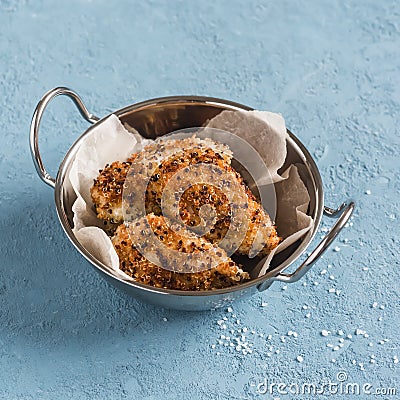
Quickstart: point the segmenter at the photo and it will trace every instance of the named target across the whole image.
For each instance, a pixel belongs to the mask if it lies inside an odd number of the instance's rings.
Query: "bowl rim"
[[[119,118],[133,111],[166,103],[202,103],[208,105],[215,105],[229,110],[250,111],[255,109],[236,102],[218,98],[205,96],[192,96],[181,95],[177,96],[169,96],[151,99],[132,104],[110,113],[100,119],[83,132],[71,146],[64,157],[59,167],[54,191],[57,214],[64,231],[71,242],[81,255],[85,257],[88,262],[100,272],[107,275],[112,280],[117,280],[120,284],[125,285],[148,292],[164,295],[189,296],[208,296],[226,294],[259,286],[288,268],[304,253],[316,235],[323,213],[324,196],[322,180],[317,165],[309,152],[297,137],[287,128],[290,143],[296,146],[304,162],[307,166],[316,189],[315,198],[315,216],[313,229],[303,238],[301,243],[294,253],[279,265],[262,276],[237,285],[226,288],[200,291],[185,291],[174,289],[159,288],[133,281],[123,279],[112,273],[110,268],[98,260],[82,246],[73,233],[64,209],[63,189],[67,171],[81,143],[96,127],[113,114]]]

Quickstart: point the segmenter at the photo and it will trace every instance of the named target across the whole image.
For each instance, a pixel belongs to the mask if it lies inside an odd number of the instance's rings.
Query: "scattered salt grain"
[[[369,344],[369,347],[373,347],[373,343],[371,341]]]
[[[335,351],[337,351],[341,348],[338,346],[334,346],[333,349]]]
[[[167,322],[168,320],[165,316],[163,319],[164,322]]]
[[[230,307],[228,307],[227,310],[228,313],[232,313],[233,311],[234,310]]]
[[[303,310],[307,310],[308,308],[308,306],[307,305],[303,305],[302,308]]]
[[[342,290],[337,289],[335,292],[337,296],[340,295],[341,291]]]
[[[338,332],[337,332],[339,336],[343,336],[344,334],[343,330],[338,330]]]
[[[332,264],[328,264],[327,268],[330,269],[332,268]]]
[[[371,190],[366,190],[365,193],[367,195],[371,195],[372,191],[371,193]]]
[[[355,332],[356,335],[365,335],[366,333],[366,331],[362,330],[357,328]]]
[[[287,290],[287,286],[285,285],[286,286],[282,286],[282,290]]]
[[[343,343],[344,341],[343,337],[342,339],[341,337],[339,340],[340,343]]]
[[[268,305],[268,303],[264,302],[262,302],[261,305],[261,307],[267,307]]]
[[[331,280],[335,280],[335,276],[334,275],[330,275],[329,278]]]
[[[384,308],[385,310],[385,306],[383,305],[382,304],[379,308],[383,310]]]
[[[308,312],[306,315],[306,318],[310,318],[311,316],[310,312],[309,314]]]
[[[371,307],[374,308],[376,308],[378,305],[378,303],[376,302],[374,302]]]
[[[353,365],[356,365],[357,361],[356,363],[356,360],[353,359],[352,362]]]
[[[301,363],[305,360],[304,359],[300,354],[299,356],[296,357],[298,358],[296,358],[299,363]]]
[[[314,284],[314,286],[316,286],[320,283],[319,282],[315,281]]]
[[[399,362],[399,360],[397,356],[394,356],[393,359],[394,364],[398,364]]]
[[[325,269],[320,272],[321,275],[325,275],[327,272],[327,270]]]
[[[331,288],[327,291],[330,293],[335,293],[335,289],[333,288]]]
[[[352,335],[350,334],[348,334],[347,337],[348,339],[352,339]]]
[[[340,251],[340,247],[338,246],[337,246],[332,250],[335,252],[339,252]]]
[[[327,337],[330,333],[330,331],[326,330],[322,330],[321,333],[322,336]]]
[[[333,358],[332,360],[331,358],[331,362],[334,363],[336,362],[336,359]]]
[[[307,283],[305,282],[303,282],[303,286],[307,286]]]
[[[278,349],[274,352],[277,354],[281,353],[280,352],[280,350]]]
[[[363,271],[367,271],[370,269],[367,267],[363,267],[362,269]]]

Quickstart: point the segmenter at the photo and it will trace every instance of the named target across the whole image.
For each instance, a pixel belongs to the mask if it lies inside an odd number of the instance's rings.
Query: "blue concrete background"
[[[346,383],[371,384],[373,388],[397,388],[397,396],[335,395],[335,399],[400,398],[399,366],[399,244],[400,6],[398,1],[201,1],[99,1],[0,0],[0,326],[0,397],[6,399],[258,399],[324,398],[312,395],[264,394],[263,382],[293,384],[338,382],[338,372],[347,373]],[[327,205],[335,206],[348,197],[354,197],[359,205],[354,219],[336,243],[338,251],[330,250],[303,281],[290,285],[274,284],[270,289],[246,302],[234,304],[232,313],[225,310],[193,314],[166,310],[143,304],[109,287],[80,257],[64,235],[57,220],[52,191],[36,177],[28,148],[29,123],[36,103],[46,90],[64,84],[79,92],[93,113],[102,116],[124,105],[154,97],[176,94],[208,95],[235,100],[257,108],[280,112],[286,117],[287,125],[314,154],[324,181]],[[87,126],[67,99],[57,99],[45,115],[40,143],[46,164],[53,174],[71,143]],[[228,344],[245,330],[245,340],[252,352],[245,354]],[[321,234],[333,223],[325,220]]]

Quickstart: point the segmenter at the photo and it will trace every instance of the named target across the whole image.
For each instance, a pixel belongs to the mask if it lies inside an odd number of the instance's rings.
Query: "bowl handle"
[[[30,147],[33,160],[36,170],[39,176],[45,183],[54,188],[56,180],[49,175],[44,166],[39,150],[38,137],[41,120],[44,111],[51,100],[60,95],[64,95],[70,98],[74,103],[81,115],[89,122],[94,123],[100,119],[94,115],[89,113],[86,107],[79,96],[72,90],[65,87],[57,87],[47,92],[41,99],[37,105],[32,118],[30,129]]]
[[[266,289],[275,281],[281,281],[287,283],[292,283],[297,281],[303,277],[321,256],[326,251],[349,220],[355,208],[355,203],[351,200],[341,204],[336,210],[325,206],[324,209],[324,214],[331,218],[338,218],[337,220],[329,232],[301,265],[292,273],[283,273],[281,272],[277,275],[267,280],[258,286],[259,291],[262,291]]]

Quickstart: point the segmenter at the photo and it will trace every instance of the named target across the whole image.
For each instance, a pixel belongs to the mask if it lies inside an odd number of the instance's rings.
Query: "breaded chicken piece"
[[[106,229],[110,227],[114,229],[123,222],[122,195],[125,180],[133,162],[139,165],[145,161],[149,162],[149,169],[156,168],[162,161],[168,159],[170,174],[167,176],[169,177],[179,169],[199,161],[194,159],[195,152],[205,153],[201,160],[206,163],[215,163],[219,160],[224,160],[229,166],[232,156],[232,154],[227,146],[215,142],[210,139],[189,138],[173,140],[161,141],[153,143],[145,147],[142,152],[133,154],[128,160],[124,162],[116,161],[111,164],[107,164],[102,170],[99,170],[99,175],[94,181],[91,191],[91,197],[97,213],[97,217],[105,222]],[[159,171],[156,171],[150,179],[151,188],[146,191],[146,211],[159,214],[161,211],[160,205],[161,199],[160,195],[167,181],[167,177],[159,176]],[[181,151],[189,150],[192,155],[184,165],[179,158],[169,159],[172,156],[177,153],[177,148]]]
[[[97,212],[97,217],[104,222],[104,229],[109,232],[111,232],[117,228],[123,220],[122,201],[122,193],[125,180],[131,165],[130,161],[124,162],[116,161],[111,164],[107,164],[104,169],[99,171],[99,176],[94,180],[94,184],[91,189],[91,196]]]
[[[224,238],[231,226],[233,217],[237,212],[246,213],[248,226],[247,232],[235,236],[230,235],[221,245],[226,251],[251,256],[264,256],[277,246],[280,240],[275,228],[268,215],[245,184],[240,174],[231,167],[232,154],[227,146],[212,141],[192,137],[185,139],[160,141],[147,146],[142,152],[135,154],[124,163],[114,163],[103,170],[95,181],[91,190],[92,196],[99,218],[107,221],[112,224],[123,222],[122,201],[122,190],[125,178],[129,170],[128,187],[135,189],[141,180],[146,183],[145,203],[146,213],[152,212],[173,219],[179,215],[188,228],[198,233],[202,225],[201,211],[204,206],[212,207],[214,211],[214,224],[205,230],[204,238],[215,244],[219,244]],[[165,190],[173,178],[177,187],[187,179],[192,183],[181,193],[170,188],[168,194]],[[129,210],[131,219],[142,216],[135,207],[135,199],[124,208]],[[192,167],[201,164],[202,169],[198,174]],[[161,209],[163,200],[169,207]],[[132,196],[136,196],[136,190],[131,190]],[[185,177],[186,170],[190,178]],[[242,197],[236,194],[242,191]],[[172,210],[179,210],[175,215]],[[215,183],[222,182],[220,186]]]
[[[214,246],[204,238],[198,237],[179,225],[175,226],[164,217],[150,214],[133,222],[129,226],[122,224],[118,227],[111,241],[119,257],[121,270],[132,277],[138,282],[161,288],[184,290],[209,290],[229,287],[244,282],[250,278],[248,273],[244,271],[226,255],[225,251]],[[154,232],[153,241],[147,231],[143,238],[143,233],[150,229]],[[208,254],[212,254],[213,263],[211,264]],[[156,264],[147,259],[157,260]],[[193,267],[196,263],[200,268]],[[142,254],[149,255],[148,259]]]

